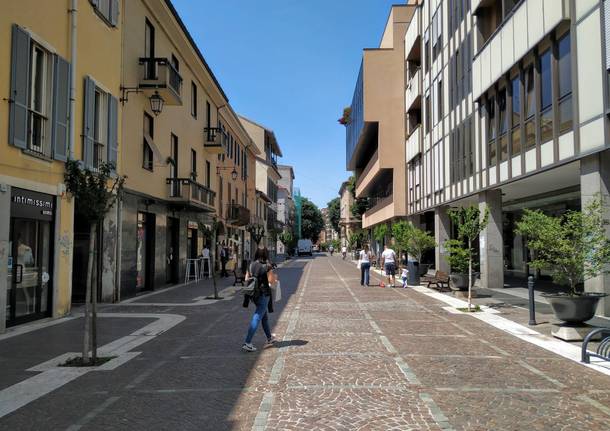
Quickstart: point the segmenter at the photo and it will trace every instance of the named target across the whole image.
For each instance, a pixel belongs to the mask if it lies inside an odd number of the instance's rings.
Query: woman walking
[[[361,273],[361,277],[360,286],[369,286],[370,274],[370,265],[372,254],[369,250],[368,245],[364,245],[363,251],[361,249],[359,256]]]
[[[270,329],[268,319],[268,313],[272,311],[271,294],[271,289],[269,284],[268,273],[272,270],[272,266],[268,262],[268,254],[267,249],[257,249],[254,257],[255,259],[250,266],[249,271],[248,278],[257,278],[257,285],[252,295],[251,300],[256,306],[255,312],[251,319],[245,342],[242,347],[243,350],[251,352],[257,350],[252,344],[253,337],[260,323],[261,323],[267,339],[265,347],[273,345],[277,341]]]

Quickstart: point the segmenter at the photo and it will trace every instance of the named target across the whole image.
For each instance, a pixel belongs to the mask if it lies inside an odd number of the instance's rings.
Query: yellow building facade
[[[69,157],[80,159],[86,154],[90,164],[113,158],[117,153],[121,125],[118,101],[120,82],[122,28],[118,19],[119,2],[112,0],[97,3],[84,0],[57,0],[47,1],[25,0],[5,4],[0,20],[0,57],[4,66],[0,70],[0,86],[2,97],[0,105],[0,242],[0,333],[6,327],[40,318],[61,316],[69,312],[72,299],[72,270],[75,241],[74,234],[74,201],[66,194],[63,180],[65,160]]]

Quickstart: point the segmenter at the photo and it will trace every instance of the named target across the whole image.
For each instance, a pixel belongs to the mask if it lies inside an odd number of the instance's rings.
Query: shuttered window
[[[97,14],[105,21],[110,25],[114,27],[118,26],[119,4],[119,0],[90,0],[90,2]]]
[[[102,163],[106,162],[110,163],[116,168],[118,156],[118,103],[117,99],[97,86],[92,78],[86,76],[84,84],[83,142],[83,148],[82,159],[88,169],[98,169]]]
[[[13,25],[12,32],[9,130],[9,143],[32,154],[48,157],[53,157],[61,161],[66,161],[68,149],[69,93],[70,64],[59,56],[51,53],[33,40],[28,32],[17,25]]]

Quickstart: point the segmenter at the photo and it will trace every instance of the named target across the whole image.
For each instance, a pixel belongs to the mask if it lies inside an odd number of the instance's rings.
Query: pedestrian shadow
[[[310,342],[306,340],[284,340],[286,341],[281,341],[274,343],[273,347],[275,348],[292,347],[304,346],[308,344]]]

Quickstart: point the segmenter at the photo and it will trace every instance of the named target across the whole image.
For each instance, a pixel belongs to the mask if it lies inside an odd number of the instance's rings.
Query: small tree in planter
[[[64,181],[67,191],[76,201],[75,213],[77,217],[83,217],[90,224],[90,232],[87,265],[84,324],[84,331],[82,357],[77,361],[73,361],[73,365],[97,365],[98,361],[97,354],[97,338],[96,327],[97,283],[92,282],[95,251],[95,241],[97,228],[102,222],[105,216],[117,201],[123,188],[125,177],[113,174],[114,165],[110,163],[102,163],[96,172],[82,166],[82,162],[74,160],[67,160],[65,167]],[[88,356],[91,350],[91,358]]]
[[[473,267],[473,257],[477,251],[473,249],[473,243],[488,224],[489,218],[489,209],[486,205],[482,213],[477,206],[471,206],[467,207],[451,209],[447,212],[451,220],[457,228],[457,239],[465,248],[465,252],[459,251],[458,243],[453,243],[448,240],[445,244],[449,249],[453,248],[453,253],[456,259],[454,263],[459,266],[459,270],[463,270],[463,266],[457,259],[467,256],[468,260],[468,310],[471,310]],[[452,264],[452,272],[455,271]],[[451,259],[451,250],[450,255],[449,259]]]
[[[433,236],[428,232],[422,229],[416,227],[411,224],[411,232],[409,240],[407,244],[407,251],[410,255],[414,256],[419,263],[420,271],[420,275],[426,274],[428,266],[422,265],[423,255],[429,250],[434,249],[437,245]]]
[[[392,235],[394,239],[397,249],[398,255],[402,260],[402,252],[404,251],[408,253],[409,244],[413,231],[413,225],[406,221],[402,220],[397,222],[392,225]]]
[[[516,232],[525,237],[528,248],[532,251],[534,257],[530,264],[533,268],[550,272],[554,282],[568,288],[568,292],[557,295],[548,295],[552,297],[563,296],[589,305],[589,311],[581,314],[578,318],[559,313],[554,309],[559,319],[575,323],[588,320],[593,317],[598,300],[606,294],[585,293],[581,291],[585,281],[610,272],[607,267],[610,262],[610,241],[607,237],[606,228],[610,221],[603,219],[602,199],[598,197],[588,203],[582,211],[569,211],[558,217],[549,216],[538,210],[533,211],[525,209],[522,219],[518,222]],[[590,314],[589,319],[582,318],[585,314]]]

